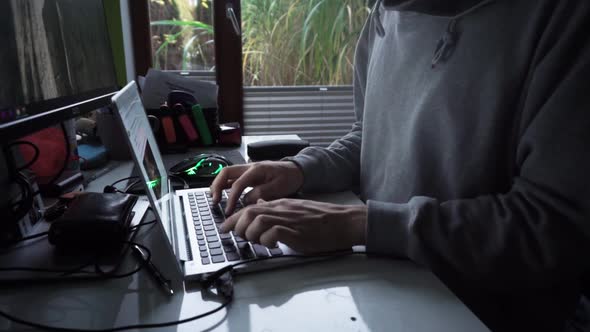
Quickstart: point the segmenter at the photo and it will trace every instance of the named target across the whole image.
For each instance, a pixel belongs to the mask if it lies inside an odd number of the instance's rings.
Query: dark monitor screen
[[[3,141],[17,135],[24,135],[49,126],[82,113],[108,104],[112,93],[118,90],[114,64],[102,0],[1,0],[0,5],[0,36],[3,36],[3,45],[0,49],[0,137]]]

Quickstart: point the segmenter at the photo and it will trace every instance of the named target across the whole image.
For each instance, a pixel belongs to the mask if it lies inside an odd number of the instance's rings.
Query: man
[[[354,97],[357,120],[350,132],[327,148],[310,147],[290,160],[232,167],[222,171],[211,187],[217,200],[222,188],[233,187],[227,208],[230,213],[239,194],[248,186],[255,188],[245,198],[253,205],[228,218],[222,228],[269,247],[279,241],[305,253],[347,248],[364,243],[367,251],[408,258],[434,271],[493,331],[563,331],[570,322],[582,291],[582,280],[590,262],[590,90],[590,2],[579,0],[518,0],[474,1],[395,0],[378,2],[359,39],[355,61]],[[341,191],[358,185],[365,207],[350,207],[285,199],[272,201],[299,191]]]

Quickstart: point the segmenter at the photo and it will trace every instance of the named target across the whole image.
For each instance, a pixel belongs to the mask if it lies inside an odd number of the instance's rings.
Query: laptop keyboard
[[[261,257],[280,256],[284,254],[280,248],[268,248],[258,244],[253,244],[238,236],[234,232],[226,233],[220,233],[219,228],[225,219],[224,212],[227,200],[227,196],[231,191],[227,190],[223,192],[221,201],[218,205],[212,204],[212,197],[210,191],[197,192],[188,194],[189,202],[192,214],[192,218],[196,233],[200,258],[203,265],[236,261]],[[242,202],[238,201],[235,211],[236,212],[243,208]]]

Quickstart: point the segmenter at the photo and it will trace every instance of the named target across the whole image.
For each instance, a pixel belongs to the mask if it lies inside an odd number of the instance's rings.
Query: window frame
[[[232,6],[238,21],[238,26],[241,26],[241,11],[240,0],[212,0],[214,23],[214,29],[216,81],[219,89],[218,95],[219,123],[238,122],[243,129],[243,104],[242,47],[241,35],[237,35],[231,22],[227,15],[227,6]],[[131,16],[131,28],[132,34],[136,75],[146,76],[148,70],[153,66],[151,44],[151,36],[149,6],[149,0],[130,0],[129,4]],[[200,71],[189,72],[189,76],[198,75]],[[186,70],[179,73],[186,73]]]

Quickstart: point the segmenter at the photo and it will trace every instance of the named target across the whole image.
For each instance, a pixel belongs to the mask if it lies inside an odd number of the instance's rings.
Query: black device
[[[108,253],[115,252],[121,248],[126,240],[129,232],[129,226],[132,216],[132,208],[137,200],[137,196],[117,193],[85,193],[77,196],[71,201],[62,216],[52,222],[48,235],[49,242],[62,252],[71,253],[81,252]]]
[[[170,168],[169,172],[173,175],[183,178],[190,183],[195,179],[207,182],[211,182],[223,168],[232,165],[232,162],[223,156],[216,154],[199,154],[197,155],[183,160]]]
[[[102,0],[73,1],[65,0],[18,0],[20,1],[0,1],[0,30],[3,36],[4,44],[0,51],[0,142],[7,142],[96,109],[109,105],[111,97],[119,89],[114,64]]]
[[[283,158],[295,155],[303,149],[310,146],[309,142],[305,140],[287,139],[289,140],[273,140],[261,141],[248,144],[247,149],[249,158],[253,161],[272,160],[279,160]]]

